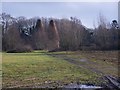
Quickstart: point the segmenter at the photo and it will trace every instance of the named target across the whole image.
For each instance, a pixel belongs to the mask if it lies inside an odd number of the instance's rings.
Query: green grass
[[[68,62],[60,58],[56,58],[49,55],[46,55],[46,53],[49,54],[45,51],[33,51],[35,52],[27,53],[3,53],[2,58],[3,58],[2,61],[3,79],[3,87],[14,87],[14,86],[18,87],[35,86],[43,85],[47,82],[62,82],[58,84],[64,84],[72,82],[74,82],[78,81],[82,83],[87,83],[89,82],[94,83],[98,81],[96,81],[100,76],[84,68],[82,68],[75,66],[75,65]],[[61,52],[57,52],[57,54],[61,54]],[[67,52],[63,52],[64,54]]]

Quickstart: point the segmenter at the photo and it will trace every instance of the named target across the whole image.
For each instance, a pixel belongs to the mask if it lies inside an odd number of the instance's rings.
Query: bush
[[[24,46],[19,46],[14,49],[6,51],[8,52],[6,53],[18,53],[27,52],[31,52],[33,49],[28,45],[22,45]]]

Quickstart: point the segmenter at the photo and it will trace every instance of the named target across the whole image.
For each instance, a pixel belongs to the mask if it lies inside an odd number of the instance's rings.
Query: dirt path
[[[118,68],[117,64],[114,63],[109,61],[110,60],[103,59],[105,60],[102,60],[98,57],[100,56],[93,57],[93,59],[91,55],[89,58],[87,54],[87,57],[86,55],[82,55],[79,53],[74,53],[70,54],[69,52],[69,54],[65,53],[56,53],[58,54],[54,53],[47,53],[47,55],[57,58],[59,58],[71,63],[77,66],[78,67],[84,68],[89,70],[90,71],[102,76],[112,75],[113,76],[118,77]],[[108,57],[105,58],[109,59]],[[95,54],[90,54],[93,55]]]
[[[101,78],[104,83],[105,81],[105,87],[111,88],[111,89],[112,90],[112,88],[118,88],[120,87],[115,87],[117,86],[113,84],[115,83],[116,85],[116,83],[119,84],[117,80],[117,77],[116,80],[114,83],[110,81],[110,80],[107,79],[109,78],[105,78],[111,76],[111,77],[113,76],[104,72],[101,72],[103,71],[99,69],[94,67],[93,65],[96,64],[96,65],[98,64],[86,58],[82,58],[81,60],[81,57],[78,61],[78,58],[67,57],[69,56],[62,54],[46,54],[52,56],[53,57],[62,59],[67,61],[77,66],[78,67],[87,69],[92,72],[97,74],[98,75],[102,77],[103,78]],[[107,70],[111,70],[112,69],[113,71],[112,67],[114,66],[110,66],[106,67],[110,69]],[[82,62],[86,64],[84,64],[80,63]],[[118,89],[114,89],[116,90]]]
[[[104,75],[105,74],[97,69],[84,65],[80,64],[76,59],[67,57],[66,55],[62,55],[52,54],[46,54],[52,56],[52,57],[61,58],[64,60],[65,60],[77,66],[78,67],[84,68],[96,73],[96,74],[100,75]],[[81,62],[84,62],[88,64],[88,63],[91,64],[96,64],[93,62],[88,61],[90,60],[85,59],[81,59]]]

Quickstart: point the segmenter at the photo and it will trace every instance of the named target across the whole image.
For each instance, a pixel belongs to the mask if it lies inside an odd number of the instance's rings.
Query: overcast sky
[[[2,12],[6,12],[6,13],[10,14],[15,17],[24,16],[28,18],[35,17],[35,16],[44,17],[62,18],[68,18],[72,16],[74,17],[74,16],[78,18],[82,21],[82,24],[90,28],[93,28],[93,23],[97,24],[97,19],[100,13],[104,15],[106,17],[107,21],[111,22],[114,19],[118,19],[118,3],[116,2],[73,2],[75,3],[71,2],[2,2]]]

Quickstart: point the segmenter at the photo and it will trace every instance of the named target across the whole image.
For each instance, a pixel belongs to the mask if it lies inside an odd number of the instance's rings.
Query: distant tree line
[[[51,50],[56,49],[56,48],[60,50],[116,50],[120,49],[119,41],[120,39],[120,30],[118,26],[118,24],[116,20],[113,20],[108,26],[107,24],[102,16],[99,19],[99,25],[93,29],[90,29],[81,24],[81,20],[76,18],[77,17],[71,17],[70,19],[66,19],[46,18],[40,18],[36,17],[28,19],[22,16],[17,18],[15,18],[8,14],[4,13],[3,12],[0,16],[0,20],[1,20],[0,26],[2,27],[2,50],[8,52],[12,50],[12,51],[19,52],[25,52],[33,50],[42,50],[40,49]]]

